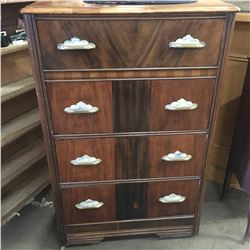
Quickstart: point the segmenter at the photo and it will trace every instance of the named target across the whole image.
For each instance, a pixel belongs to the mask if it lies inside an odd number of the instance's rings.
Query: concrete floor
[[[244,244],[240,243],[246,228],[246,221],[248,201],[248,197],[242,192],[235,190],[231,190],[224,202],[218,202],[221,186],[209,183],[207,191],[205,204],[202,217],[199,235],[194,237],[162,240],[155,238],[140,238],[113,240],[105,241],[95,245],[72,247],[67,247],[66,250],[146,250],[161,250],[190,249],[194,250],[217,249],[232,249],[236,250],[245,249],[250,249],[249,243]],[[2,250],[45,250],[60,249],[60,244],[57,239],[55,222],[54,209],[49,207],[40,207],[38,203],[37,204],[29,205],[20,211],[20,216],[16,216],[6,225],[2,227]],[[41,201],[42,197],[46,197],[46,200],[50,200],[50,191],[46,190],[43,194],[36,198],[37,201]]]

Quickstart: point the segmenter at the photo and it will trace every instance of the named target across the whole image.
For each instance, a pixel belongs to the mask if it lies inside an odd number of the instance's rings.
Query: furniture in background
[[[10,45],[1,49],[1,98],[2,112],[1,121],[2,125],[1,136],[1,160],[2,158],[1,186],[2,190],[1,215],[2,224],[4,224],[16,214],[24,206],[28,203],[49,184],[48,169],[42,141],[42,130],[37,105],[37,101],[27,42],[15,45]],[[1,29],[7,31],[8,35],[14,34],[16,29],[20,8],[23,8],[29,1],[20,3],[20,1],[5,1],[1,6],[2,12]]]
[[[221,199],[223,199],[225,194],[229,190],[232,174],[235,174],[241,188],[250,196],[250,116],[249,112],[250,108],[250,64],[249,62],[243,88],[236,124],[234,131],[230,152],[229,159],[224,182]],[[245,235],[242,241],[249,240],[250,236],[250,205],[249,203],[248,223]]]
[[[221,77],[231,35],[236,7],[219,1],[200,1],[191,4],[136,6],[92,6],[79,1],[59,2],[55,5],[49,2],[35,3],[23,9],[29,38],[35,76],[37,93],[45,140],[59,227],[63,244],[71,245],[97,242],[105,238],[120,236],[154,234],[162,238],[190,236],[198,232],[200,218],[205,188],[204,172],[207,161],[216,108],[221,92]]]
[[[229,58],[228,58],[223,76],[223,91],[220,105],[218,108],[218,117],[216,120],[215,131],[215,135],[212,142],[212,147],[211,156],[209,160],[208,176],[208,180],[222,184],[224,179],[226,167],[228,161],[232,138],[240,102],[240,98],[245,77],[248,62],[247,57],[250,56],[250,12],[238,12],[236,15],[236,20],[232,40],[230,47]],[[237,179],[233,175],[231,181],[231,186],[240,189]],[[240,3],[240,2],[235,1],[235,4]]]

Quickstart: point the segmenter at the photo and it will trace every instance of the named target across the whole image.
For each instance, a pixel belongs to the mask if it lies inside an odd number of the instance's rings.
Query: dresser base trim
[[[111,231],[95,233],[70,233],[66,235],[66,245],[68,246],[72,245],[85,244],[83,245],[97,243],[107,238],[112,238],[119,237],[128,236],[151,235],[155,235],[161,239],[170,238],[184,237],[188,237],[193,235],[193,226],[179,226],[171,227],[153,228],[147,229],[123,230]]]

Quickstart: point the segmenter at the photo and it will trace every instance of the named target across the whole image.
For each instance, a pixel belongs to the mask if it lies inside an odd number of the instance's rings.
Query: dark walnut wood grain
[[[213,66],[218,64],[219,55],[225,22],[225,18],[211,19],[208,16],[201,19],[195,19],[163,20],[154,19],[146,20],[129,19],[109,20],[102,20],[98,21],[94,20],[39,20],[37,24],[43,64],[43,69],[91,69],[114,68],[148,68],[157,67],[196,66]],[[80,51],[62,51],[57,49],[57,45],[73,37],[77,37],[92,42],[96,45],[95,49]],[[169,48],[169,43],[185,36],[189,34],[206,43],[206,47],[198,49],[177,49]],[[214,30],[212,36],[208,30]]]
[[[69,134],[80,133],[111,132],[162,131],[191,130],[198,130],[207,129],[212,101],[214,86],[214,79],[188,79],[186,80],[160,80],[128,81],[97,82],[65,83],[55,83],[47,85],[47,89],[49,101],[49,106],[54,134],[63,133]],[[80,101],[99,107],[99,111],[93,114],[68,114],[64,112],[64,108],[76,103]],[[183,98],[198,104],[198,108],[194,110],[176,111],[165,110],[166,105]]]
[[[110,138],[82,139],[60,140],[55,140],[60,181],[64,183],[71,182],[102,181],[107,180],[124,180],[129,179],[152,178],[192,176],[199,176],[201,173],[205,151],[206,139],[206,135],[170,135],[168,136],[150,136],[132,137]],[[96,165],[82,166],[71,165],[70,161],[86,154],[102,160],[100,164]],[[190,155],[193,157],[188,161],[184,161],[170,162],[161,160],[163,156],[177,151],[181,151]],[[121,197],[122,200],[126,195]]]

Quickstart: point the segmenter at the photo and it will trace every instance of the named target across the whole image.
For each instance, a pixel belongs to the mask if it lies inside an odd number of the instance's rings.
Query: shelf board
[[[39,170],[33,172],[31,175],[26,178],[24,182],[17,185],[15,189],[15,190],[5,197],[2,197],[1,210],[2,224],[4,224],[15,215],[16,212],[18,211],[27,204],[37,195],[50,184],[49,179],[47,165],[43,165],[45,166],[39,168]]]
[[[10,45],[6,47],[2,47],[1,50],[1,54],[2,56],[5,55],[17,52],[23,50],[28,49],[28,43],[29,42],[25,41],[23,43],[12,45],[14,44],[10,44]]]
[[[11,143],[30,131],[40,126],[40,119],[38,111],[38,109],[34,109],[8,122],[3,125],[2,126],[2,147],[6,146],[7,144]]]
[[[34,78],[33,77],[29,77],[27,78],[10,83],[1,87],[1,103],[3,103],[21,95],[35,88],[34,82]]]
[[[19,3],[23,3],[28,2],[26,3],[31,2],[35,2],[38,0],[0,0],[0,3],[3,4]]]

